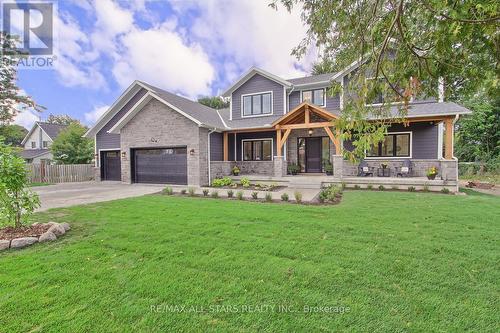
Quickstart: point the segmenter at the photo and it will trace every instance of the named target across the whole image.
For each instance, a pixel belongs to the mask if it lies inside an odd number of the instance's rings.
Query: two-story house
[[[324,172],[325,161],[330,161],[334,167],[334,179],[357,176],[358,168],[342,158],[342,149],[351,149],[350,142],[342,142],[332,122],[342,113],[344,92],[331,97],[326,90],[335,80],[344,86],[352,67],[340,72],[290,79],[285,79],[258,68],[251,68],[222,94],[231,100],[228,109],[215,110],[140,81],[135,81],[85,135],[95,140],[96,171],[101,180],[119,180],[129,183],[163,183],[197,185],[209,184],[212,178],[229,175],[233,166],[238,165],[242,174],[259,175],[274,178],[286,176],[288,163],[298,164],[301,173],[320,174]],[[438,166],[440,180],[457,183],[457,162],[453,155],[453,125],[459,115],[469,113],[467,109],[455,103],[440,101],[416,101],[410,105],[405,126],[398,123],[390,127],[386,140],[367,153],[366,160],[373,165],[386,161],[393,167],[405,160],[412,160],[412,177],[422,177],[430,165]]]
[[[50,164],[53,160],[53,156],[50,150],[50,147],[55,139],[65,127],[67,126],[43,122],[36,122],[22,141],[23,149],[20,154],[26,161],[28,163],[35,163],[33,164],[45,163]]]

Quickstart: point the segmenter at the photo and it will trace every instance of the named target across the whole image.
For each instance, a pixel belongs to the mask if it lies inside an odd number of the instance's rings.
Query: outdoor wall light
[[[190,155],[194,155],[195,151],[194,149],[191,149],[189,152]]]
[[[312,136],[313,132],[313,129],[309,129],[308,131],[308,135],[311,136]]]
[[[126,152],[124,151],[121,152],[121,157],[124,158],[126,157]]]

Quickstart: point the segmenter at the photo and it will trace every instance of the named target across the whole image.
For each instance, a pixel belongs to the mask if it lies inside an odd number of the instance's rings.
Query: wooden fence
[[[92,164],[57,165],[47,165],[43,163],[39,164],[27,164],[29,181],[32,182],[37,182],[58,183],[87,181],[94,180],[94,165]]]

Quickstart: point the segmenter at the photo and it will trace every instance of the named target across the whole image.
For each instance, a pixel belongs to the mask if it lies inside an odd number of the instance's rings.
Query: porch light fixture
[[[308,135],[311,136],[312,136],[313,132],[313,129],[308,129]]]
[[[194,155],[195,151],[194,149],[191,149],[189,152],[190,155]]]
[[[124,151],[121,152],[121,157],[124,158],[126,157],[126,152]]]

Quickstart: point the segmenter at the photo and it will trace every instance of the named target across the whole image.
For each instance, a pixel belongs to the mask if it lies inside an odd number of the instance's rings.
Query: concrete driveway
[[[32,188],[35,192],[39,194],[41,202],[41,207],[36,211],[43,211],[51,208],[66,207],[76,205],[86,204],[139,196],[156,193],[162,190],[166,186],[162,185],[136,184],[124,184],[120,182],[80,182],[78,183],[65,183],[53,185],[37,187]]]

